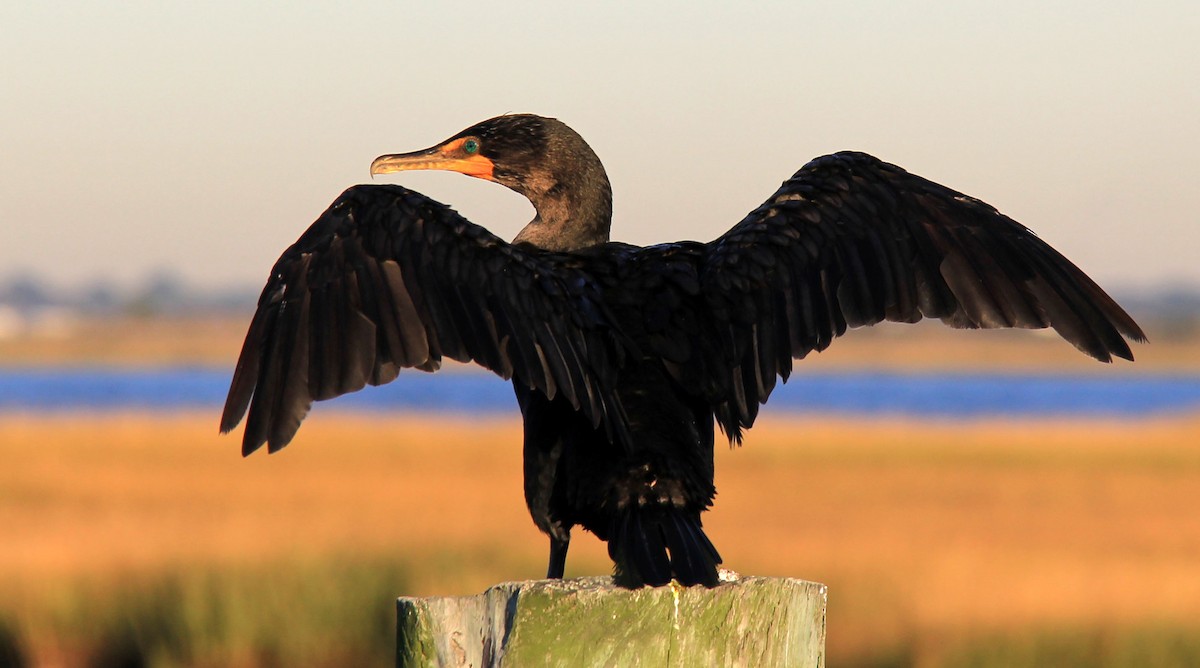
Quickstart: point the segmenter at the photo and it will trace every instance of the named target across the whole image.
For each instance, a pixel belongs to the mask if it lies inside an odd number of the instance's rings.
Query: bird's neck
[[[559,122],[547,119],[555,131],[550,134],[548,144],[539,160],[525,172],[515,190],[526,196],[533,205],[537,215],[517,236],[513,243],[525,242],[547,250],[562,252],[574,251],[605,243],[609,240],[612,210],[612,191],[605,169],[596,154],[577,133]]]
[[[528,243],[542,249],[561,252],[574,251],[608,242],[610,234],[612,205],[610,188],[607,179],[594,180],[585,187],[556,186],[529,198],[535,209],[536,217],[514,238],[514,243]]]

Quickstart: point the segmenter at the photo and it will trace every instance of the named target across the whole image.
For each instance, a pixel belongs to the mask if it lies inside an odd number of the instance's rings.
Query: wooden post
[[[632,590],[615,587],[608,576],[566,580],[544,580],[498,584],[480,595],[459,597],[399,598],[397,664],[400,668],[438,666],[485,668],[507,666],[790,666],[820,668],[824,666],[826,586],[788,578],[744,577],[713,588],[670,586]]]

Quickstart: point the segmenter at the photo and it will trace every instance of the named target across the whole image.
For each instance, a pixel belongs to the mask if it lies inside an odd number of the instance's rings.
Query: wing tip
[[[245,412],[240,413],[236,413],[228,408],[222,414],[219,425],[219,432],[222,436],[228,434],[236,428],[241,422]]]
[[[260,449],[264,444],[268,444],[268,453],[275,451],[275,448],[269,444],[267,439],[261,438],[254,438],[248,431],[243,438],[241,453],[243,457],[247,457]]]

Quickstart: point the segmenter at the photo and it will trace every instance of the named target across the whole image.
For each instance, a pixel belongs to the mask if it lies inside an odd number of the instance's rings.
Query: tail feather
[[[616,565],[616,581],[623,586],[638,587],[645,585],[662,586],[674,579],[687,586],[699,584],[711,587],[718,585],[717,567],[722,561],[720,555],[704,533],[698,512],[691,512],[671,507],[627,508],[618,514],[609,537],[609,553]]]
[[[668,536],[677,535],[674,542],[669,542],[673,562],[678,557],[681,562],[674,564],[673,568],[681,581],[688,580],[685,584],[692,583],[701,583],[711,587],[717,584],[717,566],[722,560],[716,549],[703,531],[698,515],[694,518],[687,518],[673,512],[670,516],[675,526],[676,533],[668,532]]]

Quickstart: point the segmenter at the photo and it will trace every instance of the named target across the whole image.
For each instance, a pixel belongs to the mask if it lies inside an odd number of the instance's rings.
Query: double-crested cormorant
[[[824,349],[850,327],[935,317],[957,328],[1052,328],[1083,352],[1101,361],[1133,357],[1125,339],[1145,341],[1139,325],[1082,271],[1024,227],[986,204],[862,153],[844,152],[813,159],[727,233],[708,244],[689,241],[644,247],[609,242],[612,192],[602,164],[581,137],[558,120],[529,115],[506,115],[479,123],[424,151],[379,157],[371,166],[372,175],[414,169],[445,169],[500,183],[530,199],[537,215],[509,244],[420,193],[393,185],[361,185],[348,188],[278,260],[263,291],[236,368],[220,426],[227,433],[248,412],[242,453],[251,454],[265,442],[272,453],[290,442],[313,402],[394,380],[402,367],[436,371],[443,358],[475,362],[513,382],[524,419],[525,497],[535,524],[551,538],[548,578],[562,577],[571,528],[580,525],[608,543],[618,582],[625,585],[716,584],[720,556],[702,530],[701,513],[713,503],[714,420],[733,442],[749,427],[777,381],[789,377],[793,360]]]

